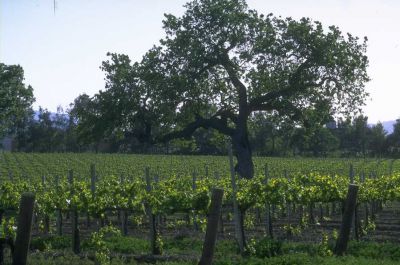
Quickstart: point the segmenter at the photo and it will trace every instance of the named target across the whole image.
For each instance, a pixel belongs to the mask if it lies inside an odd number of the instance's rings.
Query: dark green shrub
[[[264,238],[256,242],[256,243],[254,247],[255,253],[256,256],[260,258],[267,258],[277,256],[282,254],[282,242],[280,241],[269,238]]]
[[[62,236],[49,236],[47,237],[33,237],[31,240],[30,245],[30,249],[33,250],[38,250],[42,251],[52,249],[62,249],[69,248],[71,245],[71,239],[70,237]]]

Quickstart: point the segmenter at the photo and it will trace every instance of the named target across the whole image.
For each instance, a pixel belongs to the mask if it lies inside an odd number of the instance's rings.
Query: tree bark
[[[228,144],[229,161],[230,167],[231,177],[232,191],[233,209],[234,213],[235,235],[240,251],[241,254],[244,255],[245,247],[246,243],[245,245],[244,228],[242,222],[241,211],[240,213],[239,208],[236,197],[237,189],[235,174],[235,172],[233,164],[233,160],[232,149],[230,144]]]
[[[250,145],[248,138],[247,129],[247,125],[243,128],[238,128],[232,138],[233,147],[236,153],[237,163],[234,170],[238,173],[241,178],[251,179],[254,175],[254,166],[252,158],[252,153]]]

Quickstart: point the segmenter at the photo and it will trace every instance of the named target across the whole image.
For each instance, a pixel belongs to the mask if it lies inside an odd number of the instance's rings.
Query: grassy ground
[[[349,256],[337,258],[335,257],[313,257],[306,254],[287,254],[282,256],[264,259],[252,258],[241,259],[236,261],[224,260],[225,261],[218,260],[213,264],[218,265],[238,264],[243,265],[291,265],[337,265],[335,264],[344,265],[399,265],[398,261],[389,260],[385,259],[379,260],[361,257],[357,257]],[[79,257],[70,256],[62,257],[55,259],[47,259],[37,256],[31,258],[28,264],[37,265],[35,264],[52,265],[62,265],[66,264],[87,265],[92,265],[95,263],[87,259],[77,258]],[[198,264],[195,262],[162,262],[156,264],[171,265],[191,265]],[[112,265],[133,264],[139,264],[141,263],[133,262],[125,263],[125,261],[120,259],[121,260],[112,260],[110,264]]]
[[[354,264],[377,265],[391,265],[400,264],[400,245],[391,243],[357,242],[350,242],[347,255],[343,257],[332,256],[333,242],[324,242],[320,244],[300,243],[272,241],[267,239],[250,242],[249,253],[248,257],[241,257],[237,252],[237,248],[234,242],[230,240],[221,240],[217,242],[214,265],[244,264],[259,265],[263,264],[284,265],[331,265],[335,264],[346,265]],[[62,237],[50,237],[46,239],[33,239],[31,246],[32,250],[30,254],[28,264],[35,265],[50,265],[79,264],[83,265],[96,264],[93,260],[95,249],[86,241],[82,241],[82,256],[73,255],[69,250],[70,246],[70,238]],[[114,257],[108,264],[118,265],[127,264],[140,264],[132,257],[148,253],[148,240],[138,238],[113,236],[108,238],[104,242],[106,247]],[[168,239],[163,243],[164,256],[168,256],[178,261],[161,261],[156,264],[182,265],[196,264],[201,254],[202,244],[201,240],[185,237],[177,239]]]

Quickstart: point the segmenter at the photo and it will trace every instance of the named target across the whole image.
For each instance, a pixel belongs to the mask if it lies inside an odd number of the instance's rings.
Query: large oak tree
[[[184,116],[181,130],[171,133],[167,137],[189,136],[198,127],[211,127],[231,137],[238,161],[237,170],[242,177],[251,178],[254,174],[248,137],[247,124],[249,116],[256,111],[276,112],[282,116],[287,116],[295,120],[307,121],[309,114],[316,113],[329,115],[342,112],[347,113],[355,111],[362,105],[367,94],[364,89],[364,85],[368,80],[366,69],[368,62],[366,55],[366,42],[361,42],[350,34],[344,36],[334,25],[325,30],[320,23],[304,18],[299,21],[288,18],[284,19],[270,15],[264,16],[248,8],[244,0],[201,0],[188,3],[186,13],[180,18],[167,14],[163,24],[167,35],[151,53],[157,52],[157,64],[154,69],[164,77],[163,82],[157,88],[162,95],[161,102],[175,103],[174,110],[177,120]]]
[[[142,91],[137,104],[130,105],[135,114],[140,108],[151,114],[153,124],[163,128],[162,132],[166,132],[159,139],[165,141],[181,137],[189,137],[199,128],[212,128],[231,138],[238,162],[236,168],[241,177],[252,178],[254,173],[251,148],[248,137],[248,119],[254,112],[265,112],[302,123],[321,121],[330,116],[357,112],[367,96],[364,86],[369,79],[366,70],[368,63],[366,52],[366,39],[360,40],[350,34],[343,34],[335,25],[325,28],[320,23],[307,18],[297,20],[260,14],[256,11],[249,9],[244,0],[194,0],[185,5],[187,11],[180,17],[168,14],[163,22],[166,36],[143,57],[142,61],[131,65],[133,72],[127,66],[126,57],[113,55],[111,62],[106,62],[104,69],[107,73],[108,91],[123,92],[125,88],[131,91],[125,95],[132,95],[132,91]]]

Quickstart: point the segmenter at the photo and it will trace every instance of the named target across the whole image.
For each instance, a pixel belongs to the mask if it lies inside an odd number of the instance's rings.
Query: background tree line
[[[77,113],[82,106],[71,104],[71,108],[65,111],[60,107],[56,113],[52,113],[45,109],[41,108],[23,121],[14,130],[14,151],[37,152],[108,152],[137,153],[162,153],[216,155],[226,153],[226,137],[211,129],[203,129],[196,131],[190,139],[176,139],[167,144],[155,142],[149,142],[148,139],[157,136],[151,135],[145,136],[140,123],[131,132],[123,133],[116,131],[100,135],[87,133],[82,127],[89,126],[78,119]],[[368,118],[362,115],[358,116],[353,119],[341,119],[323,124],[315,124],[309,127],[305,127],[288,120],[281,120],[276,117],[266,115],[262,113],[257,113],[251,116],[249,123],[249,140],[255,155],[270,156],[304,156],[325,157],[329,156],[342,157],[400,157],[400,119],[396,120],[391,134],[387,133],[381,123],[372,126],[368,124]],[[87,94],[77,98],[75,102],[81,104],[84,97],[88,98]],[[153,130],[158,131],[158,127]]]

